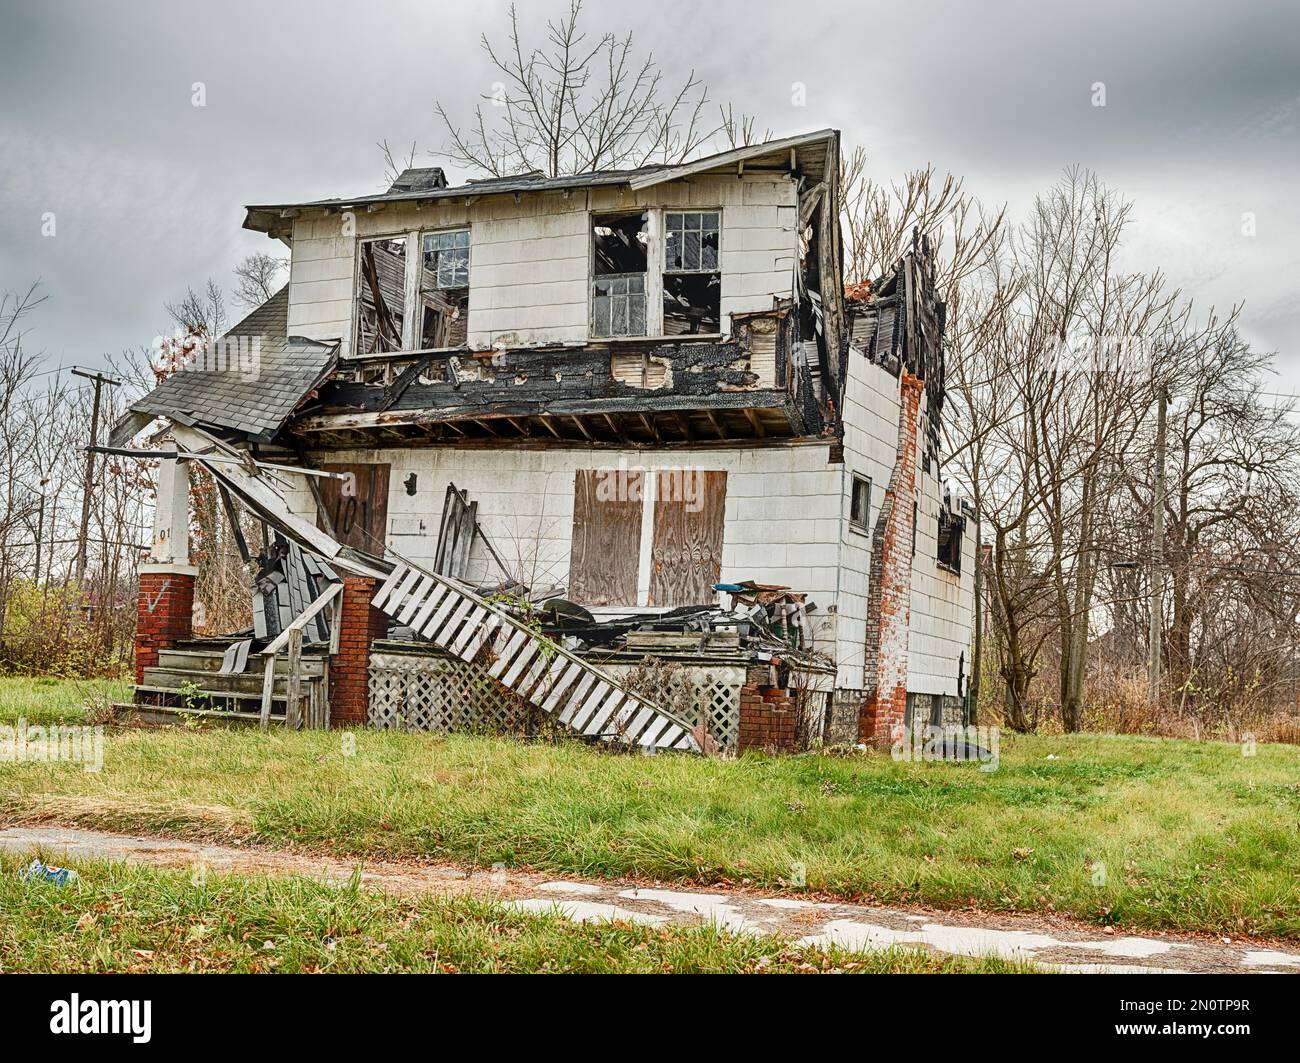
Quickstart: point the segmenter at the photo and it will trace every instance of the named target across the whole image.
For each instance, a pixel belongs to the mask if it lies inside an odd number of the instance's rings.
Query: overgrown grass
[[[561,917],[523,913],[475,897],[403,899],[358,888],[332,886],[302,878],[214,875],[198,880],[193,874],[116,864],[83,864],[78,881],[66,887],[18,880],[15,860],[0,860],[0,972],[572,972],[602,973],[709,972],[804,972],[921,973],[1029,971],[1031,966],[992,959],[972,960],[898,949],[877,953],[792,948],[779,939],[755,935],[730,935],[710,926],[653,928],[625,923],[575,924]]]
[[[72,680],[50,677],[0,677],[0,724],[12,724],[24,717],[29,724],[80,723],[85,719],[88,701],[97,709],[113,702],[130,702],[131,688],[129,682],[100,679]]]
[[[1003,736],[1000,768],[986,774],[970,764],[897,763],[883,756],[711,759],[617,756],[575,745],[543,746],[502,739],[360,732],[304,733],[178,729],[110,734],[102,773],[88,773],[75,764],[0,764],[0,814],[22,819],[46,818],[125,831],[148,830],[211,838],[227,837],[334,852],[525,866],[588,877],[633,876],[700,884],[729,883],[790,890],[793,864],[804,864],[808,890],[859,900],[995,910],[1059,911],[1104,924],[1300,937],[1300,748],[1261,744],[1252,758],[1240,746],[1149,738]]]

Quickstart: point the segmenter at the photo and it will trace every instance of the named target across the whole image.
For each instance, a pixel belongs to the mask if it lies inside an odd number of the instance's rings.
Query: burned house
[[[449,727],[492,713],[502,687],[585,735],[632,727],[640,743],[675,748],[799,745],[814,740],[884,742],[904,719],[960,722],[972,624],[974,515],[943,487],[943,314],[928,245],[920,240],[868,293],[845,297],[840,254],[837,132],[826,130],[674,164],[555,177],[532,174],[449,185],[441,169],[408,170],[385,192],[352,198],[249,206],[244,226],[284,242],[292,254],[288,285],[224,339],[252,352],[237,363],[181,371],[136,404],[111,441],[120,448],[147,430],[166,450],[152,556],[142,572],[137,702],[167,708],[182,681],[200,679],[215,711],[286,716],[289,722]],[[188,621],[193,580],[183,523],[186,467],[198,463],[214,477],[227,507],[250,507],[268,530],[256,567],[255,622],[241,638],[195,640]],[[647,655],[671,662],[690,696],[672,699],[627,685]]]

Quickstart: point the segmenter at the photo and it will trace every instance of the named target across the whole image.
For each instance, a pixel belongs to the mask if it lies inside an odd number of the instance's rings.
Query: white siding
[[[342,340],[345,354],[350,352],[356,239],[383,235],[399,235],[417,229],[471,227],[469,344],[477,348],[587,341],[589,321],[590,213],[647,208],[718,209],[721,213],[720,255],[722,328],[728,331],[732,313],[771,308],[774,297],[790,297],[798,242],[795,233],[797,193],[791,181],[761,176],[702,177],[633,194],[611,188],[527,194],[516,202],[513,196],[488,196],[467,206],[461,201],[443,201],[418,209],[406,206],[328,216],[314,214],[294,221],[289,314],[289,333],[321,340]]]
[[[837,687],[861,690],[864,682],[866,624],[872,535],[855,529],[850,522],[852,472],[871,478],[868,528],[873,530],[897,456],[897,431],[899,412],[899,381],[855,350],[849,352],[844,403],[844,471],[841,495],[842,518],[841,575],[837,629]]]
[[[387,545],[417,563],[432,563],[446,489],[451,481],[477,501],[479,522],[508,566],[529,585],[568,584],[575,470],[601,468],[726,470],[727,478],[721,580],[779,584],[808,592],[822,650],[833,650],[832,622],[838,576],[841,466],[827,463],[828,445],[822,443],[686,450],[658,453],[577,448],[536,450],[512,449],[401,448],[313,453],[312,461],[390,463]],[[488,581],[500,578],[485,548],[478,543],[471,560],[470,579]],[[290,500],[296,511],[315,520],[312,497],[304,491]],[[408,496],[403,483],[411,472],[417,475],[416,493]]]
[[[968,519],[963,535],[960,577],[940,567],[937,561],[938,516],[942,497],[940,471],[933,462],[928,473],[921,468],[917,470],[918,504],[917,546],[912,569],[908,692],[957,696],[959,661],[967,677],[971,672],[975,565],[974,547],[976,530],[974,520]],[[918,442],[918,455],[923,452],[923,442]]]

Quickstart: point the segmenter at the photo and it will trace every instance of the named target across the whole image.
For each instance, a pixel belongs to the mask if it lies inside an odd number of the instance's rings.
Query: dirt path
[[[532,912],[555,912],[577,921],[618,919],[655,925],[711,921],[735,933],[777,934],[806,945],[836,944],[856,949],[881,949],[896,945],[928,948],[939,952],[970,956],[994,955],[1078,972],[1300,972],[1300,951],[1284,951],[1252,943],[1183,936],[1110,934],[1062,921],[1024,915],[1008,916],[870,907],[730,891],[709,892],[654,888],[624,882],[563,879],[503,870],[471,871],[456,866],[374,861],[365,863],[361,880],[371,887],[405,893],[476,893]],[[0,829],[0,850],[22,857],[39,854],[75,868],[79,860],[120,860],[165,867],[205,866],[208,870],[306,876],[333,882],[347,882],[356,862],[266,849],[210,845],[167,838],[132,836],[57,826]]]

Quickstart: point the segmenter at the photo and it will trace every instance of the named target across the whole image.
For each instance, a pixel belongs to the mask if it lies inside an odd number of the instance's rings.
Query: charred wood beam
[[[706,415],[718,435],[719,439],[727,439],[728,435],[723,424],[717,415],[713,410],[706,410]]]
[[[379,409],[383,411],[388,409],[401,398],[406,389],[420,376],[432,361],[432,355],[427,355],[414,361],[405,367],[385,390]]]
[[[682,411],[675,411],[674,416],[677,423],[687,441],[692,441],[695,437],[688,417]]]
[[[591,432],[584,423],[582,418],[576,415],[571,415],[571,419],[585,438],[590,441],[594,441],[594,437]]]
[[[743,412],[748,420],[756,435],[761,438],[766,435],[766,431],[760,419],[754,410],[746,408]]]
[[[657,443],[662,441],[657,425],[652,417],[643,412],[639,412],[638,416],[646,430]]]
[[[605,413],[602,416],[616,439],[625,444],[628,442],[627,437],[612,415]]]

